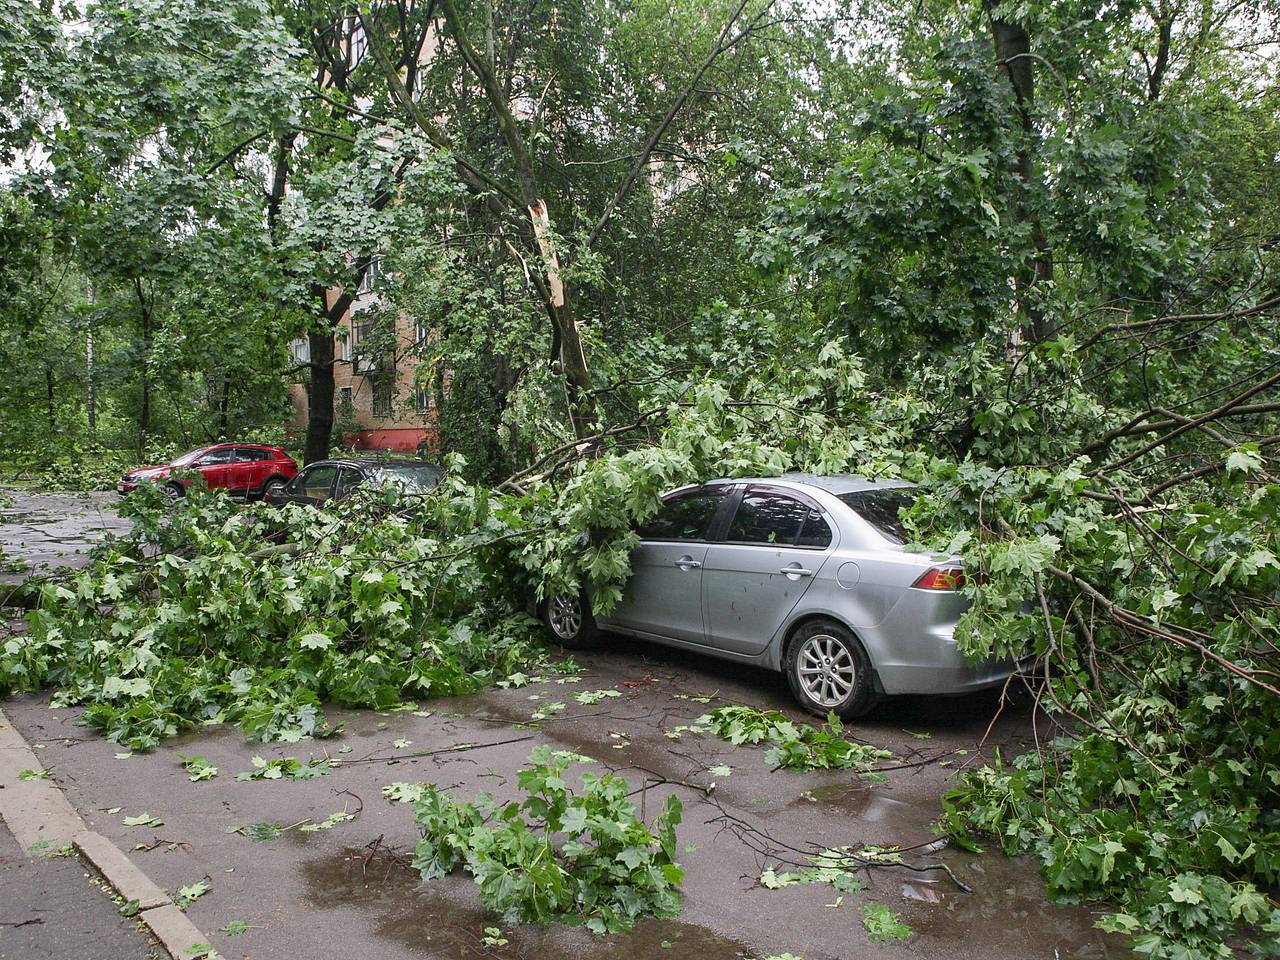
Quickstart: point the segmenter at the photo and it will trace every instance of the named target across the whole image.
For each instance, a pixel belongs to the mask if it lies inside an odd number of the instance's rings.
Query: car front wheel
[[[595,646],[599,637],[599,630],[593,617],[585,591],[575,594],[557,594],[543,601],[539,608],[540,617],[554,636],[557,643],[568,649],[581,650]]]
[[[175,501],[184,496],[185,491],[180,483],[166,483],[160,490],[166,498],[171,501]]]
[[[263,499],[268,499],[279,495],[285,487],[285,480],[277,477],[268,480],[264,485],[262,493]]]
[[[832,712],[845,720],[864,715],[875,706],[876,700],[872,666],[859,640],[844,626],[832,620],[819,620],[802,625],[794,634],[787,648],[784,670],[794,696],[807,711],[822,716]]]

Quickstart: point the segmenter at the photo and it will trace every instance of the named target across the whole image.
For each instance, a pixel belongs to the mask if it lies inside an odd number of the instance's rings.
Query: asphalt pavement
[[[25,487],[0,487],[0,493],[13,502],[7,505],[0,505],[0,559],[12,562],[0,569],[0,583],[17,583],[30,576],[46,574],[64,568],[78,568],[86,562],[89,549],[104,536],[123,533],[130,528],[129,522],[122,519],[114,511],[120,497],[115,492],[69,493],[39,493]]]
[[[23,851],[5,825],[0,820],[0,960],[151,960],[162,955],[154,941],[131,920],[121,916],[109,889],[105,889],[92,870],[75,855],[52,855],[50,850]]]
[[[737,960],[790,954],[808,960],[862,958],[1105,958],[1129,956],[1121,941],[1093,927],[1102,910],[1050,905],[1034,863],[989,852],[978,856],[938,842],[939,799],[958,771],[983,762],[997,746],[1009,757],[1047,732],[1026,706],[1005,709],[980,747],[998,704],[995,695],[892,700],[845,732],[894,752],[883,782],[869,782],[848,771],[797,773],[769,769],[763,746],[734,746],[712,735],[678,730],[721,704],[742,703],[799,718],[780,676],[627,640],[616,640],[600,651],[576,657],[585,672],[568,684],[551,676],[522,687],[431,701],[387,712],[329,710],[345,728],[332,740],[260,745],[228,727],[200,728],[145,754],[126,751],[79,725],[79,710],[51,707],[47,695],[10,698],[3,709],[89,827],[111,840],[166,892],[205,882],[209,891],[190,903],[186,913],[224,957],[251,960],[376,957],[380,960],[578,958]],[[434,783],[467,800],[484,789],[503,801],[517,796],[515,775],[539,743],[594,758],[571,773],[612,771],[630,782],[636,806],[651,820],[671,792],[685,804],[677,845],[686,875],[679,919],[642,921],[632,932],[597,937],[580,927],[508,925],[484,908],[465,873],[425,883],[408,866],[417,837],[411,807],[382,796],[392,782]],[[766,889],[757,882],[763,870],[805,858],[798,852],[868,844],[906,848],[906,864],[865,870],[866,891],[841,895],[825,884]],[[73,862],[39,863],[13,869],[46,871],[49,908],[33,935],[62,916],[88,923],[89,911],[107,902]],[[256,757],[340,760],[329,774],[310,780],[238,781]],[[873,903],[889,906],[913,931],[905,942],[871,943],[858,908]],[[219,770],[214,778],[192,783],[178,756],[202,755]],[[4,946],[19,929],[0,928],[0,958],[45,956]],[[255,823],[287,828],[272,839],[250,840]],[[326,829],[303,831],[340,813],[353,816]],[[36,916],[26,904],[14,912],[5,922]],[[55,956],[146,956],[106,951]],[[609,696],[574,699],[584,691],[613,691]]]

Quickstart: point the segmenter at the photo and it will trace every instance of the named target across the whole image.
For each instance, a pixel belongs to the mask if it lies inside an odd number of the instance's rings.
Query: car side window
[[[655,516],[640,527],[639,535],[642,540],[657,540],[694,541],[706,539],[713,519],[729,487],[714,487],[684,494],[665,501]]]
[[[343,468],[339,471],[338,482],[335,496],[339,499],[350,494],[362,481],[363,477],[359,471],[349,468]]]
[[[330,495],[337,468],[331,465],[315,466],[299,475],[297,479],[302,489],[301,491],[304,496],[315,499],[327,499]]]
[[[207,452],[200,457],[196,464],[198,466],[203,466],[227,464],[233,462],[235,455],[234,449],[230,448],[223,448]]]
[[[810,510],[805,520],[795,546],[823,548],[830,546],[833,538],[832,531],[821,512],[814,510]]]
[[[775,544],[789,546],[796,546],[811,511],[810,507],[793,498],[772,492],[748,491],[741,501],[726,536],[726,541],[744,543]],[[827,530],[828,542],[831,533]]]
[[[235,452],[235,457],[237,462],[255,462],[265,460],[267,456],[266,452],[258,449],[242,448],[237,448]]]

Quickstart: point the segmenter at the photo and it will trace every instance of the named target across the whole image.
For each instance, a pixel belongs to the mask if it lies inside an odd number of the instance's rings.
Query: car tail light
[[[912,586],[918,589],[941,591],[956,591],[962,588],[966,582],[966,578],[962,570],[957,567],[935,567],[929,569],[918,578]]]

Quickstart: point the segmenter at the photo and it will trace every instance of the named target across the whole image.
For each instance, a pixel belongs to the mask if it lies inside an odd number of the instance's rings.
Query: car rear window
[[[388,483],[399,488],[404,492],[415,493],[427,492],[435,488],[444,476],[444,470],[436,465],[424,464],[422,465],[393,465],[377,469],[372,475],[374,482],[380,484]]]
[[[897,544],[906,544],[909,536],[900,519],[900,512],[912,506],[916,498],[915,492],[909,489],[893,488],[865,490],[837,495],[841,500],[889,540]]]

